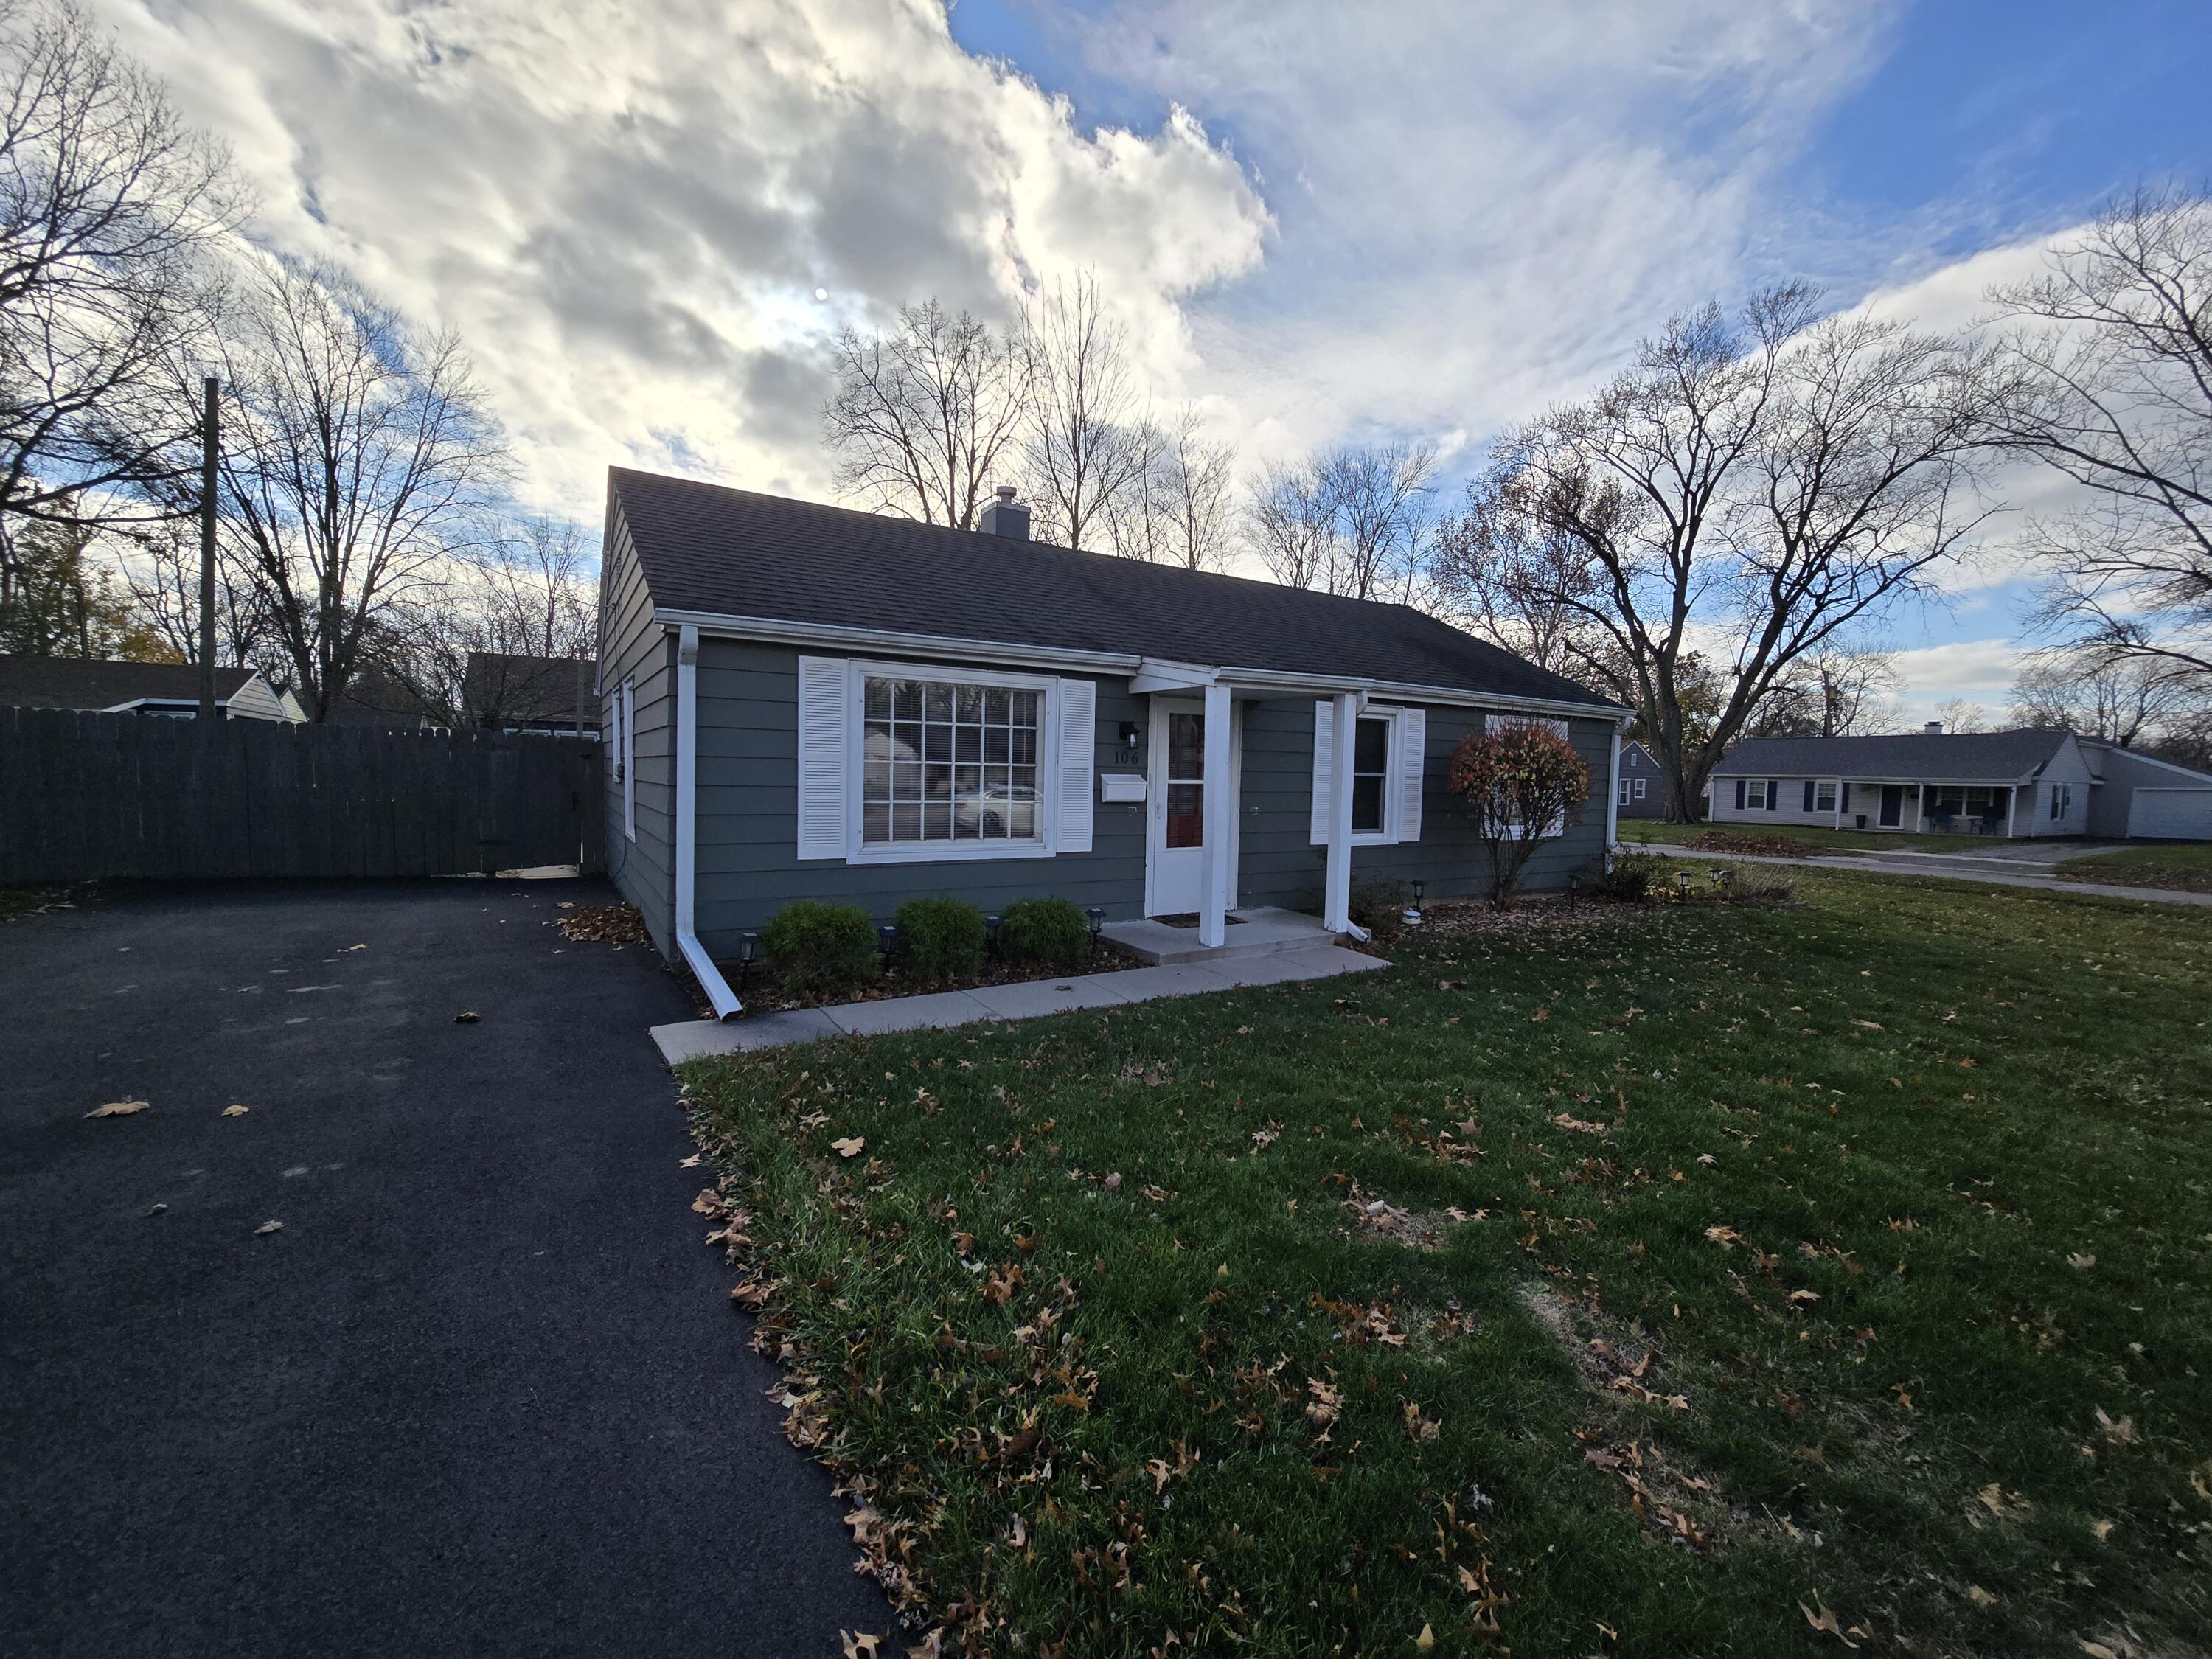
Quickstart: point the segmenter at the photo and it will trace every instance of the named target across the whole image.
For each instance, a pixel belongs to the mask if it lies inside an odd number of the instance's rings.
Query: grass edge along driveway
[[[2212,1623],[2212,1190],[2211,929],[2202,916],[2118,902],[1808,872],[1796,906],[1585,909],[1581,931],[1421,935],[1374,980],[1247,992],[1005,1027],[828,1043],[687,1067],[699,1139],[726,1172],[709,1194],[763,1347],[787,1365],[790,1436],[840,1473],[857,1545],[946,1651],[1146,1654],[1168,1644],[1272,1654],[1408,1651],[1646,1654],[1910,1652],[2169,1652]]]

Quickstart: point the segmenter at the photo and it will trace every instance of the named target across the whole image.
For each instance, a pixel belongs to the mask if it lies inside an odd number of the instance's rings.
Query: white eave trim
[[[1405,682],[1186,663],[1120,653],[769,618],[738,617],[663,607],[654,611],[655,623],[672,630],[691,626],[702,636],[874,650],[934,660],[952,658],[1036,668],[1067,669],[1131,677],[1133,692],[1190,690],[1224,681],[1240,689],[1284,696],[1356,693],[1391,701],[1526,712],[1605,720],[1625,727],[1633,718],[1632,712],[1612,704],[1536,698]]]

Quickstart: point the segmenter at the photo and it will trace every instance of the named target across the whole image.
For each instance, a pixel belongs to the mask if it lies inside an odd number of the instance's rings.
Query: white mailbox
[[[1142,774],[1105,772],[1101,774],[1101,799],[1107,804],[1143,804],[1147,798],[1147,781]]]

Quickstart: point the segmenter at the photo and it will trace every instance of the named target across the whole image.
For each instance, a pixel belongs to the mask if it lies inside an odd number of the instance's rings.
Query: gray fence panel
[[[0,708],[0,883],[135,878],[374,877],[469,873],[579,861],[601,868],[604,837],[599,744],[586,739],[494,733],[385,732],[240,720],[210,722],[139,715]]]

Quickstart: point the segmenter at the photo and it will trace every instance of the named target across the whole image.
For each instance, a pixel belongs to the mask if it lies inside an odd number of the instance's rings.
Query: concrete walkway
[[[2005,861],[1989,859],[1970,866],[1962,856],[1932,854],[1858,854],[1802,858],[1721,853],[1653,842],[1650,850],[1669,855],[1731,864],[1746,863],[1902,876],[1909,878],[1950,880],[2185,906],[2212,907],[2212,894],[2112,884],[2089,883],[2061,878],[2001,873],[1987,866]],[[1908,858],[1929,860],[1927,863],[1903,863]]]
[[[848,1004],[834,1007],[779,1011],[727,1021],[693,1020],[653,1027],[650,1035],[670,1065],[701,1057],[775,1048],[840,1035],[874,1035],[908,1030],[953,1028],[970,1024],[1021,1020],[1075,1010],[1123,1006],[1163,998],[1311,980],[1388,968],[1388,961],[1333,945],[1200,963],[1171,964]]]

